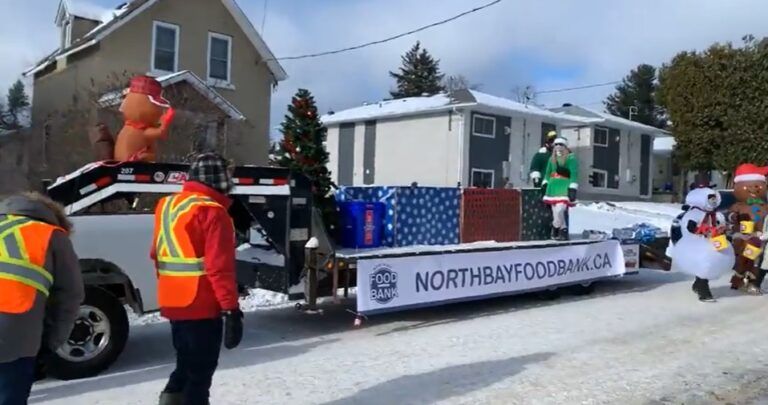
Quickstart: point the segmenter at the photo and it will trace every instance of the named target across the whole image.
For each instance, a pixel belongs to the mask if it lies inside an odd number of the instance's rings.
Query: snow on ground
[[[618,203],[604,202],[597,202],[593,203],[582,203],[571,209],[569,213],[570,229],[570,234],[580,234],[586,230],[594,230],[606,232],[610,234],[614,228],[630,227],[636,224],[644,223],[658,227],[664,231],[668,231],[674,218],[681,212],[680,204],[676,204],[641,202],[622,202]]]
[[[719,303],[699,303],[689,288],[691,280],[679,274],[643,270],[639,275],[603,282],[591,297],[568,296],[555,301],[543,301],[525,295],[371,317],[361,329],[352,329],[352,316],[344,311],[351,306],[325,306],[325,315],[306,315],[287,307],[247,313],[245,339],[237,350],[223,350],[212,393],[213,404],[478,404],[732,404],[761,403],[768,384],[768,330],[760,323],[768,309],[768,297],[748,297],[727,288],[725,278],[713,284]],[[97,378],[75,381],[44,381],[34,386],[31,404],[154,404],[174,364],[168,324],[150,324],[134,328],[124,353],[112,368]]]

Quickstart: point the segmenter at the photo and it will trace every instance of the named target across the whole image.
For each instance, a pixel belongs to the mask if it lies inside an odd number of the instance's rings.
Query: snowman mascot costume
[[[667,255],[671,258],[673,271],[677,271],[696,276],[692,288],[701,301],[714,301],[709,285],[709,281],[717,279],[731,271],[735,262],[735,254],[733,248],[724,237],[726,226],[725,216],[715,211],[721,202],[720,194],[709,188],[702,188],[691,190],[686,197],[684,211],[674,220],[671,231],[670,245],[667,250]]]

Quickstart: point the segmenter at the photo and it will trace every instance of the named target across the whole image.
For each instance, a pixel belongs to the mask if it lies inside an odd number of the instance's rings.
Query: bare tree
[[[451,92],[459,90],[479,90],[482,85],[478,83],[471,83],[465,76],[461,75],[451,75],[444,78],[442,84],[447,92]]]
[[[102,79],[91,78],[89,85],[79,88],[72,96],[71,102],[66,107],[51,113],[34,124],[28,147],[31,156],[39,157],[37,165],[30,163],[29,178],[34,184],[45,178],[54,178],[70,172],[96,159],[88,134],[98,124],[105,125],[112,137],[116,138],[124,123],[122,114],[119,110],[123,91],[128,87],[134,72],[111,72]],[[229,148],[237,148],[237,143],[231,143],[227,136],[227,117],[218,107],[187,83],[181,82],[164,89],[164,96],[177,112],[167,139],[159,144],[160,160],[168,162],[183,162],[192,152],[211,151],[225,152]]]
[[[512,94],[515,101],[525,104],[536,104],[536,95],[535,88],[531,85],[521,86],[517,85],[512,90]]]

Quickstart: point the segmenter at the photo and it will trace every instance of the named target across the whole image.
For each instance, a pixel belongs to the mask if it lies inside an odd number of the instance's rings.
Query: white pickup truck
[[[74,225],[73,242],[80,261],[86,287],[86,298],[69,340],[56,354],[49,365],[51,375],[65,380],[96,375],[111,365],[121,353],[127,341],[129,328],[126,306],[141,314],[158,310],[155,269],[149,255],[154,223],[154,205],[160,197],[180,190],[187,169],[186,165],[134,163],[110,164],[94,163],[60,179],[46,189],[50,197],[63,204]],[[255,286],[285,293],[296,290],[303,266],[303,247],[311,235],[312,211],[310,189],[306,178],[293,176],[285,169],[243,166],[236,168],[234,174],[236,186],[233,192],[234,203],[230,211],[237,229],[239,242],[244,244],[238,251],[238,280],[241,286]],[[256,239],[269,242],[259,245],[247,245]],[[265,237],[259,238],[256,230]]]

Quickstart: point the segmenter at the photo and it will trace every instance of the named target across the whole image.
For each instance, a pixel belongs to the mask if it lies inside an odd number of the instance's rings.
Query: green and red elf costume
[[[542,146],[532,158],[529,170],[529,176],[534,188],[541,188],[542,181],[542,177],[546,171],[547,163],[552,154],[553,143],[557,136],[557,131],[551,131],[547,133],[545,142]]]
[[[576,192],[578,188],[578,161],[568,148],[565,138],[557,138],[553,144],[553,151],[547,164],[542,185],[543,199],[544,203],[550,206],[553,214],[552,233],[552,238],[556,240],[567,240],[569,235],[565,218],[568,208],[575,205],[576,197]]]

